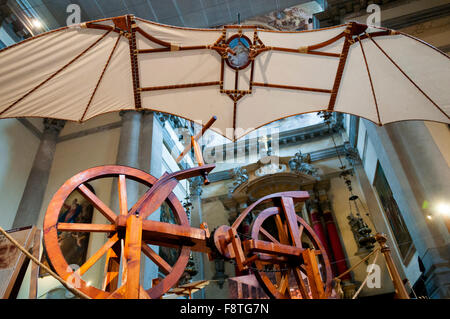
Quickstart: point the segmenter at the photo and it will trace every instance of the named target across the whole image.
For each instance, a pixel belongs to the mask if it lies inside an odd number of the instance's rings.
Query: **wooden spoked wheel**
[[[135,215],[131,219],[127,206],[126,180],[129,179],[150,187],[156,183],[157,179],[144,171],[124,166],[111,165],[92,168],[78,174],[69,179],[55,194],[48,207],[44,221],[44,244],[49,261],[59,276],[89,296],[96,299],[117,298],[159,298],[178,282],[183,273],[189,258],[190,250],[188,246],[169,245],[180,250],[177,261],[171,265],[157,254],[146,242],[146,237],[143,231],[137,232],[129,231],[129,224],[139,222],[139,216]],[[106,242],[100,249],[91,255],[75,272],[69,266],[58,243],[58,233],[65,231],[97,233],[102,232],[108,234]],[[108,220],[109,224],[65,223],[58,223],[58,218],[64,203],[71,193],[77,190]],[[133,273],[133,269],[139,271],[139,262],[132,262],[126,257],[127,249],[120,249],[124,246],[141,256],[139,250],[157,265],[166,276],[151,288],[146,291],[139,283],[139,273]],[[104,178],[118,178],[119,212],[114,212],[86,186],[88,182]],[[100,289],[88,284],[83,278],[83,274],[104,256],[106,255],[105,273],[102,288]],[[190,226],[185,210],[172,191],[165,200],[172,211],[176,224],[184,226]],[[122,264],[122,279],[120,284],[118,281],[119,268]],[[132,276],[138,284],[132,288],[131,281]],[[155,245],[162,245],[161,243],[150,242]],[[126,295],[134,289],[133,295]],[[141,247],[135,247],[142,241]]]
[[[273,207],[263,210],[252,223],[251,234],[252,239],[268,241],[273,243],[292,246],[303,249],[303,253],[297,258],[260,254],[253,264],[255,276],[268,296],[272,298],[283,299],[301,298],[306,299],[325,299],[331,295],[332,272],[328,257],[319,239],[312,229],[302,218],[295,214],[297,231],[292,231],[283,211],[287,207]],[[296,233],[297,241],[292,237],[292,233]]]

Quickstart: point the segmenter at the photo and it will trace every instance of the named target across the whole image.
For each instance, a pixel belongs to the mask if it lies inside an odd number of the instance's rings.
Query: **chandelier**
[[[370,250],[374,249],[375,238],[371,235],[372,231],[363,218],[360,211],[360,207],[365,208],[359,197],[353,193],[352,181],[349,176],[353,175],[352,170],[346,169],[346,165],[344,165],[335,142],[333,134],[331,134],[336,153],[341,166],[338,168],[342,171],[339,176],[343,179],[349,192],[349,214],[347,218],[352,231],[359,248]],[[323,118],[331,131],[330,127],[332,112],[319,112],[318,115]],[[353,167],[354,162],[353,157],[351,156],[346,158]],[[366,216],[370,216],[368,210],[366,210]]]

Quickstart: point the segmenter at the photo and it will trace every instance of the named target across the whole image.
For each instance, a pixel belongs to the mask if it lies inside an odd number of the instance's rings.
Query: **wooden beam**
[[[300,257],[304,250],[303,248],[295,247],[290,245],[278,244],[272,242],[268,242],[264,241],[251,239],[252,240],[247,240],[243,241],[244,250],[247,252],[258,253],[263,253],[277,256]]]
[[[125,257],[127,265],[126,284],[125,282],[126,287],[125,296],[126,299],[138,299],[140,294],[140,261],[142,241],[142,218],[135,215],[132,215],[127,218],[126,228],[125,249]]]
[[[110,222],[114,223],[116,219],[117,215],[105,204],[91,191],[83,184],[77,187],[79,188],[78,189],[83,196],[85,198],[92,203],[94,207],[102,213]]]
[[[69,223],[58,223],[57,225],[57,229],[58,231],[79,232],[112,232],[116,230],[116,226],[114,225],[101,224]]]

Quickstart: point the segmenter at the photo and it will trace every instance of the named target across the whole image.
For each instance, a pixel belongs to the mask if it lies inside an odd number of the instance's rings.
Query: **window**
[[[411,237],[394,197],[383,170],[378,162],[375,175],[374,184],[376,190],[380,201],[386,216],[403,261],[406,265],[408,263],[415,250]]]

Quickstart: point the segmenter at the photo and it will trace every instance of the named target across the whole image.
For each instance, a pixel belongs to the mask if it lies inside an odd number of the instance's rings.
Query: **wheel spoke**
[[[287,235],[287,229],[285,224],[283,223],[279,214],[275,215],[275,220],[278,232],[278,236],[280,240],[280,243],[289,245],[289,241]]]
[[[71,223],[58,223],[57,226],[57,230],[59,231],[80,232],[112,232],[116,230],[116,226],[114,225],[99,224]]]
[[[145,255],[153,261],[156,265],[160,267],[162,271],[165,275],[169,274],[172,270],[172,267],[161,257],[152,249],[146,244],[144,242],[142,245],[142,250]]]
[[[262,227],[261,226],[260,231],[261,233],[271,241],[275,243],[280,244],[280,242],[273,237],[269,232]]]
[[[298,222],[297,221],[293,199],[290,197],[282,197],[281,202],[287,223],[288,228],[293,244],[297,247],[301,247],[301,242],[299,234]]]
[[[284,271],[281,279],[279,283],[278,291],[282,294],[285,294],[286,289],[289,289],[289,269],[288,271]]]
[[[303,234],[304,226],[305,225],[301,225],[299,229],[299,235],[300,241]]]
[[[107,241],[100,249],[83,264],[77,271],[80,276],[81,276],[97,262],[118,240],[118,236],[117,233]]]
[[[111,292],[117,289],[120,265],[120,252],[116,251],[119,248],[116,242],[115,247],[109,248],[106,257],[104,274],[104,279],[102,287],[102,290]]]
[[[122,175],[119,175],[118,184],[119,204],[120,211],[120,215],[127,215],[128,213],[127,194],[126,182],[125,175],[120,174]]]
[[[91,191],[83,184],[81,184],[78,188],[78,189],[84,197],[92,203],[94,207],[102,213],[110,222],[114,223],[116,219],[117,215],[105,204]]]
[[[301,294],[304,300],[305,299],[310,299],[308,292],[303,279],[302,276],[301,272],[298,268],[294,268],[293,271],[293,273],[295,278]]]

